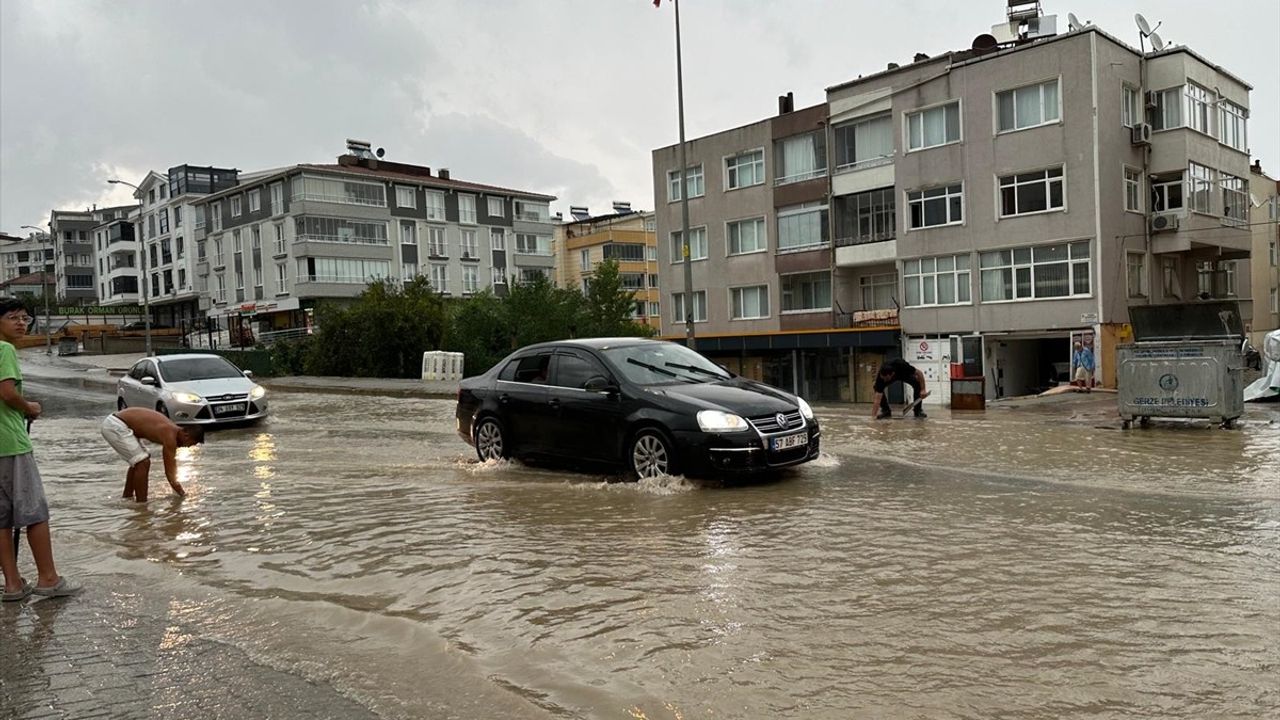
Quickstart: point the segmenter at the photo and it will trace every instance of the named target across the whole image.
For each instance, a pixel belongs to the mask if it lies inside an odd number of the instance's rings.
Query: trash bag
[[[1244,400],[1248,402],[1280,400],[1280,330],[1270,331],[1265,337],[1261,354],[1261,366],[1262,376],[1244,389]]]

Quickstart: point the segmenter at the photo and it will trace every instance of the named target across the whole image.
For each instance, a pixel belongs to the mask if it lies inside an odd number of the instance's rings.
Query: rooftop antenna
[[[1074,13],[1068,12],[1068,25],[1069,31],[1075,31],[1083,28],[1087,23],[1082,24]]]
[[[1154,51],[1158,52],[1163,50],[1166,46],[1164,41],[1154,30],[1149,37]]]
[[[1137,26],[1140,32],[1140,46],[1143,54],[1145,55],[1145,43],[1146,39],[1152,37],[1155,31],[1163,22],[1158,23],[1153,29],[1142,14],[1136,13],[1134,17]],[[1160,42],[1160,46],[1157,50],[1162,49],[1164,45],[1162,40],[1161,42],[1158,36],[1155,36],[1154,45],[1156,40]]]
[[[1136,13],[1134,17],[1138,28],[1143,37],[1147,37],[1153,32],[1148,22],[1142,14]]]

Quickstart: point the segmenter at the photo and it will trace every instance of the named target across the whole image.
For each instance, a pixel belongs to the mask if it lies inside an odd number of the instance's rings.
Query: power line
[[[1226,226],[1214,228],[1204,228],[1196,230],[1179,230],[1179,234],[1199,236],[1210,233],[1230,233],[1249,228],[1267,225],[1279,225],[1280,221],[1263,221],[1254,223],[1243,223],[1236,225]],[[1125,239],[1146,237],[1146,233],[1116,235],[1115,239]]]

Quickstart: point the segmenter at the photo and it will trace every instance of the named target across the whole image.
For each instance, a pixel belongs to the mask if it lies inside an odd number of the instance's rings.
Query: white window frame
[[[903,147],[907,148],[906,152],[911,153],[963,142],[964,136],[963,103],[961,99],[953,99],[909,111],[904,113],[903,131]],[[929,145],[925,144],[924,133],[924,114],[941,110],[944,114],[944,142]],[[957,137],[953,139],[945,139],[946,124],[945,120],[946,108],[953,105],[957,107]],[[920,117],[921,129],[921,146],[913,146],[911,125],[914,117]]]
[[[416,209],[416,188],[412,186],[395,185],[396,206],[399,208],[411,208]]]
[[[283,182],[271,183],[269,187],[271,207],[270,208],[272,217],[283,212]]]
[[[707,227],[703,225],[689,228],[691,236],[690,249],[691,260],[695,262],[708,259],[709,253],[709,242],[707,238]],[[671,264],[680,264],[684,263],[683,254],[683,244],[677,242],[677,238],[681,236],[682,231],[672,231],[670,234]],[[698,231],[701,231],[702,243],[702,255],[696,255],[696,241]]]
[[[765,149],[761,147],[724,157],[723,159],[725,191],[740,189],[762,185],[766,182]],[[743,167],[750,167],[755,181],[748,183],[734,182],[735,179],[740,179]]]
[[[1122,165],[1122,180],[1124,207],[1125,211],[1144,215],[1145,204],[1142,190],[1145,185],[1142,169]]]
[[[211,218],[211,224],[214,232],[219,232],[223,229],[223,225],[221,211],[221,203],[219,200],[218,202],[214,202],[209,205]]]
[[[590,256],[590,248],[584,248],[579,251],[579,259],[580,271],[587,271],[591,269]]]
[[[1122,126],[1131,128],[1140,122],[1142,115],[1143,99],[1138,88],[1125,83],[1122,87],[1121,118]]]
[[[433,290],[441,294],[448,294],[448,263],[434,263],[429,263],[429,281]]]
[[[660,318],[660,305],[658,301],[649,301],[648,303],[649,317],[654,318]]]
[[[261,208],[261,196],[260,189],[256,189],[256,188],[247,192],[248,197],[249,211],[250,213],[259,212]]]
[[[969,254],[960,253],[916,258],[904,260],[901,267],[902,285],[902,307],[941,307],[973,305],[972,286],[973,263]],[[937,288],[944,282],[950,285],[953,301],[944,303],[939,301],[940,295]],[[919,294],[918,302],[910,302],[912,281],[915,281]],[[927,289],[932,289],[932,300],[926,300]],[[939,270],[940,263],[950,266]]]
[[[989,304],[1067,300],[1092,297],[1097,284],[1092,274],[1094,251],[1088,239],[1079,241],[1059,242],[1037,245],[1025,245],[978,252],[979,296],[983,304]],[[1040,297],[1036,295],[1036,268],[1066,263],[1068,294]],[[1012,298],[987,299],[984,295],[985,285],[983,278],[985,272],[1002,272],[1008,270]],[[1038,261],[1034,258],[1036,250],[1059,245],[1066,246],[1068,254],[1066,260]],[[983,266],[983,254],[1007,252],[1011,260],[1006,264]],[[1018,296],[1018,270],[1029,270],[1029,287],[1030,296]],[[1075,289],[1077,276],[1080,266],[1088,274],[1089,292],[1077,293]],[[1081,246],[1085,248],[1085,257],[1076,257],[1075,249]],[[1027,251],[1028,261],[1018,260],[1019,251]]]
[[[503,197],[486,196],[487,206],[487,213],[488,217],[496,217],[505,218],[505,201]]]
[[[411,220],[401,220],[399,224],[400,245],[417,245],[417,223]]]
[[[1126,281],[1128,298],[1149,298],[1148,275],[1146,265],[1146,253],[1141,251],[1126,251]]]
[[[686,183],[690,188],[689,199],[705,196],[705,179],[703,163],[691,165],[686,168]],[[673,170],[667,172],[668,180],[668,202],[676,202],[681,200],[678,170]]]
[[[1186,173],[1182,172],[1177,179],[1159,180],[1148,176],[1151,193],[1151,211],[1155,213],[1178,212],[1185,212],[1188,206],[1187,187],[1185,178]],[[1179,194],[1179,205],[1175,207],[1169,207],[1169,192],[1170,188],[1176,188]]]
[[[756,285],[732,286],[728,288],[729,302],[729,321],[762,320],[771,318],[771,302],[769,284],[754,284]],[[748,290],[755,291],[757,304],[756,312],[763,310],[763,314],[745,315],[744,292]],[[759,301],[762,293],[763,303]]]
[[[1248,190],[1248,181],[1224,172],[1219,174],[1220,195],[1222,200],[1222,223],[1239,227],[1249,227],[1249,213],[1251,206],[1251,200]],[[1234,208],[1235,214],[1228,214]]]
[[[230,214],[233,218],[242,216],[242,201],[240,196],[237,195],[230,198]]]
[[[1006,134],[1061,123],[1063,114],[1061,86],[1061,79],[1058,77],[1000,91],[993,92],[993,113],[994,129],[996,134]],[[1030,92],[1035,90],[1038,100],[1039,121],[1022,125],[1018,115],[1018,94],[1024,92]],[[1013,104],[1013,126],[1006,128],[1001,128],[1000,106],[1001,98],[1007,94]],[[1055,108],[1046,107],[1045,87],[1052,84],[1056,87]],[[1048,116],[1050,109],[1054,114],[1053,118]]]
[[[1161,273],[1163,297],[1182,299],[1182,281],[1179,263],[1177,257],[1162,256],[1161,261]]]
[[[1215,94],[1210,90],[1192,82],[1187,82],[1184,87],[1184,124],[1187,128],[1212,137],[1216,137],[1215,126],[1217,119],[1213,107],[1216,103]]]
[[[432,225],[427,227],[428,257],[448,257],[448,242],[445,227]]]
[[[460,232],[460,250],[462,259],[479,259],[478,250],[477,232],[473,229],[462,229]]]
[[[491,251],[505,251],[505,228],[490,228],[490,237]]]
[[[804,314],[830,312],[832,308],[834,293],[834,284],[829,270],[817,270],[783,274],[780,278],[779,286],[780,290],[779,315]],[[788,279],[794,280],[811,276],[826,276],[827,285],[828,305],[821,306],[786,309],[788,293],[787,289]],[[790,294],[793,299],[798,295],[794,288]]]
[[[963,182],[960,182],[905,191],[906,201],[904,208],[906,215],[904,226],[908,232],[919,231],[957,225],[963,225],[965,221],[965,194]],[[917,227],[912,225],[912,205],[918,202],[921,206],[921,219],[923,223],[925,217],[924,206],[927,201],[936,201],[938,197],[942,198],[947,209],[947,222],[931,225],[921,225]],[[960,201],[960,219],[951,219],[951,202],[952,197],[958,197]],[[943,190],[943,195],[939,196],[924,197],[924,193],[935,191],[939,189]],[[920,195],[919,199],[913,199],[912,195]],[[959,192],[951,192],[955,188],[959,188]]]
[[[1207,214],[1213,214],[1213,197],[1218,184],[1217,178],[1218,174],[1215,169],[1194,162],[1190,162],[1185,176],[1187,185],[1184,197],[1184,206],[1192,212]]]
[[[476,195],[457,193],[459,212],[459,218],[458,222],[461,224],[477,224]]]
[[[996,176],[996,187],[997,218],[1001,220],[1056,212],[1066,212],[1066,204],[1065,165],[1059,165],[1042,169],[1016,172],[1005,176]],[[1019,188],[1034,186],[1043,183],[1046,208],[1024,212],[1017,212]],[[1006,214],[1004,203],[1004,191],[1008,186],[1014,189],[1014,212]],[[1059,185],[1060,206],[1051,206],[1054,184]],[[1043,173],[1043,177],[1030,180],[1018,180],[1020,176],[1030,175],[1036,173]],[[1055,171],[1057,175],[1049,175]]]
[[[275,235],[275,254],[282,254],[287,251],[286,246],[284,223],[282,222],[274,223]]]
[[[478,268],[474,265],[463,265],[463,294],[473,294],[478,292]]]
[[[834,160],[841,160],[841,137],[849,137],[843,132],[847,129],[852,132],[854,157],[853,161],[841,163],[836,161],[835,172],[841,172],[857,168],[870,168],[891,162],[896,151],[892,146],[893,141],[892,137],[893,127],[891,112],[883,112],[864,116],[840,123],[832,127],[832,149]],[[888,153],[864,157],[858,160],[859,146],[857,139],[858,128],[883,123],[888,133],[889,144]]]
[[[707,304],[707,290],[698,290],[693,292],[693,319],[695,324],[707,322],[708,311]],[[686,324],[684,302],[684,292],[672,294],[673,323],[682,325]],[[701,318],[698,314],[700,308],[702,312]],[[698,302],[701,297],[702,303]]]
[[[898,275],[895,271],[890,273],[877,273],[859,276],[859,283],[860,297],[863,310],[890,309],[895,307],[894,303],[899,294]],[[888,302],[883,303],[876,302],[875,297],[878,290],[886,287],[890,290]]]
[[[437,190],[424,190],[424,210],[428,220],[444,222],[446,218],[446,208],[445,193]]]
[[[287,262],[276,263],[276,295],[287,294]]]
[[[1275,314],[1280,313],[1280,292],[1278,292],[1277,288],[1274,287],[1269,289],[1270,309],[1270,313]]]
[[[778,209],[776,218],[777,228],[775,235],[777,239],[775,243],[778,254],[807,251],[830,246],[830,210],[827,202],[817,201],[810,203],[805,203]],[[815,214],[818,215],[819,238],[816,242],[784,246],[781,243],[783,235],[782,229],[783,223],[800,216]],[[824,232],[828,236],[823,238]]]
[[[1223,145],[1242,152],[1248,152],[1247,132],[1248,110],[1238,104],[1222,98],[1219,102],[1219,141]]]
[[[755,254],[768,251],[767,225],[765,216],[747,218],[725,222],[725,253],[727,257]],[[754,248],[733,252],[733,233],[737,230],[739,234],[739,241],[741,245],[741,229],[749,225],[754,226],[755,238]]]
[[[1153,131],[1163,131],[1176,129],[1184,126],[1184,91],[1183,86],[1179,85],[1169,88],[1153,91],[1158,99],[1156,105],[1148,114],[1148,121],[1153,127]]]
[[[491,272],[492,280],[491,285],[508,285],[504,267],[492,267]]]

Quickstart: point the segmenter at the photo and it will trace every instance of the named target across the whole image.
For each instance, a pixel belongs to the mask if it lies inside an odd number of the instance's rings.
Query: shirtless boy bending
[[[102,434],[106,440],[129,464],[123,496],[141,502],[147,501],[150,464],[150,455],[139,440],[146,440],[161,446],[166,477],[170,486],[177,495],[185,497],[185,491],[177,479],[176,449],[180,447],[192,446],[203,442],[203,429],[198,426],[179,426],[158,411],[142,408],[126,408],[108,416],[102,423]]]

